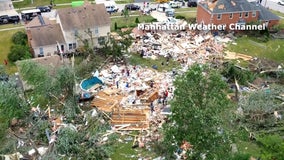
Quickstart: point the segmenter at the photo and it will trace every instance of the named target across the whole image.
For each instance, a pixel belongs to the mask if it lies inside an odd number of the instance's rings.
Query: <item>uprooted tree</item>
[[[240,96],[240,100],[238,104],[242,113],[238,115],[239,120],[240,118],[241,125],[247,127],[250,132],[269,133],[276,132],[282,130],[283,125],[283,121],[282,116],[284,112],[284,105],[283,107],[284,97],[283,95],[284,89],[281,85],[274,84],[267,87],[265,87],[256,91],[245,93]]]
[[[188,159],[200,159],[205,156],[208,159],[225,159],[230,154],[230,150],[229,143],[230,145],[229,133],[222,125],[222,119],[221,114],[228,106],[230,104],[225,92],[227,87],[226,83],[221,78],[220,74],[215,71],[211,70],[205,65],[201,65],[195,64],[183,75],[177,78],[174,83],[176,89],[174,93],[175,97],[171,104],[172,114],[169,118],[169,122],[164,125],[164,138],[163,142],[166,149],[167,157],[171,157],[175,151],[179,148],[183,141],[189,142],[192,146],[192,152],[187,152]]]

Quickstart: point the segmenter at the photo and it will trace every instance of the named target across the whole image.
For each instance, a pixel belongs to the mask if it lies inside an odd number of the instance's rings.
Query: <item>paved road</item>
[[[277,1],[279,0],[262,0],[261,4],[265,7],[269,8],[270,9],[278,11],[284,13],[284,6],[277,4]]]

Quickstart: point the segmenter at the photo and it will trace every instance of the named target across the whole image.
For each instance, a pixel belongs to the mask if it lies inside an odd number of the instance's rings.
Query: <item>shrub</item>
[[[154,18],[149,21],[151,22],[158,22],[158,20]]]
[[[136,24],[140,23],[138,17],[136,17],[135,22]]]
[[[185,20],[186,18],[183,16],[179,15],[175,17],[177,18],[175,19],[181,19]]]
[[[118,29],[117,22],[115,22],[114,26],[114,30],[117,30]]]
[[[19,60],[28,59],[32,57],[29,51],[29,50],[28,46],[18,45],[13,45],[12,47],[11,45],[10,54],[9,52],[8,57],[9,61],[15,62]]]
[[[17,45],[26,45],[27,43],[27,34],[21,31],[19,31],[15,33],[12,37],[12,42]]]

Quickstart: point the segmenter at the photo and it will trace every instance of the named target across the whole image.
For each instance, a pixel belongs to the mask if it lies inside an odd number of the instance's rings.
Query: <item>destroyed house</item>
[[[228,26],[231,24],[246,24],[254,22],[259,22],[260,24],[264,23],[270,28],[279,23],[280,18],[272,13],[267,9],[260,4],[256,2],[249,2],[246,0],[206,0],[199,3],[197,7],[197,23],[206,25],[210,24],[219,25],[224,25]],[[228,27],[225,28],[228,29]]]

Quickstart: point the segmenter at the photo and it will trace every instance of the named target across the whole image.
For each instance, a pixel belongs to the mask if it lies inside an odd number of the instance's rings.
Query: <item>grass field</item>
[[[14,8],[17,8],[32,7],[46,5],[50,5],[50,0],[24,0],[21,2],[13,2]],[[71,0],[54,0],[54,2],[55,4],[70,3],[73,1]],[[30,2],[34,1],[33,2],[33,3]]]
[[[129,15],[138,15],[142,13],[139,11],[131,11],[130,10]],[[111,14],[111,17],[116,16],[121,16],[122,12],[119,10],[118,12],[114,13]]]
[[[117,0],[116,3],[118,4],[122,4],[133,3],[135,1],[133,0]]]
[[[197,8],[195,7],[189,7],[191,8],[185,7],[187,8],[179,8],[175,9],[175,12],[179,12],[188,11],[197,11]]]
[[[186,18],[186,20],[194,18],[196,18],[196,12],[184,12],[180,13],[175,13],[175,17],[180,16],[182,16]]]
[[[2,31],[0,33],[0,61],[2,65],[5,59],[7,59],[7,56],[10,50],[11,44],[12,46],[11,38],[13,34],[19,31],[24,30],[22,29],[18,30]],[[9,74],[17,72],[17,68],[16,67],[13,63],[8,63],[7,67],[6,65],[6,70]]]
[[[0,25],[0,29],[4,29],[9,28],[19,27],[23,26],[23,25],[19,23],[20,24],[10,24]]]
[[[134,137],[133,136],[123,135],[116,135],[120,137],[118,138],[124,141],[120,142],[118,140],[113,146],[113,150],[112,154],[110,158],[113,160],[136,160],[139,158],[143,157],[149,159],[153,159],[157,157],[157,156],[154,152],[150,150],[150,151],[145,148],[132,148],[134,139],[133,139]],[[134,133],[137,131],[132,131],[131,134],[134,135],[138,135],[138,133]],[[128,140],[126,142],[126,139],[130,139]]]
[[[276,39],[278,40],[271,39],[267,42],[258,42],[256,38],[246,37],[245,36],[238,38],[236,41],[237,45],[230,44],[227,48],[229,50],[235,52],[244,54],[249,55],[254,57],[265,58],[276,61],[276,62],[283,63],[284,59],[284,50],[282,49],[284,46],[284,40]]]
[[[134,17],[130,17],[124,18],[126,17],[112,18],[111,21],[111,31],[114,31],[114,26],[116,22],[118,27],[119,28],[123,28],[134,27],[138,25],[135,22],[136,18],[138,18],[140,23],[147,22],[151,22],[154,18],[150,16],[136,16]]]
[[[176,69],[178,69],[180,66],[179,62],[178,62],[171,60],[170,60],[168,65],[166,65],[166,58],[164,57],[160,57],[154,60],[155,59],[145,58],[141,58],[139,54],[134,54],[133,52],[129,58],[129,60],[130,64],[135,65],[139,65],[145,67],[152,68],[153,65],[156,65],[158,69],[156,70],[160,72],[163,71],[170,71],[175,68]],[[163,61],[164,65],[162,65],[162,63]]]

